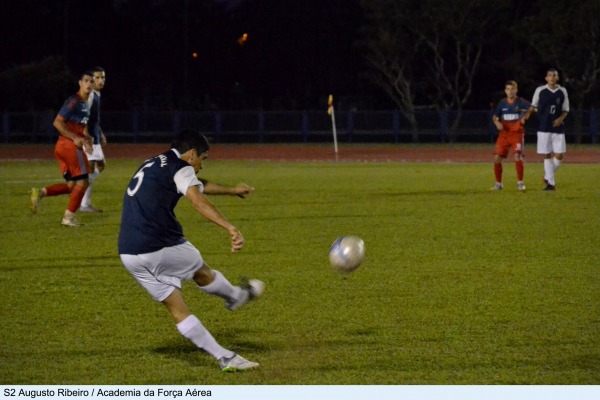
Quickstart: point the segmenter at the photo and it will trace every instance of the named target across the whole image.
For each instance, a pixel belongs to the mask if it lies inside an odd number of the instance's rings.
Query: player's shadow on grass
[[[367,194],[364,196],[375,197],[393,197],[416,196],[421,196],[425,195],[436,196],[447,196],[470,195],[487,193],[492,191],[486,190],[425,190],[426,191],[402,192],[376,192]]]
[[[5,258],[2,262],[10,266],[12,261],[16,265],[21,265],[25,262],[35,266],[27,265],[28,270],[66,269],[97,268],[113,268],[122,267],[119,260],[112,255],[105,256],[86,256],[85,261],[83,265],[80,256],[69,257],[67,256],[62,256],[59,258],[48,257],[28,258]],[[3,267],[1,271],[10,271],[23,270],[23,267],[12,267]],[[92,263],[89,261],[95,261]]]
[[[248,340],[248,336],[252,334],[246,330],[233,329],[226,332],[217,332],[214,334],[220,344],[233,351],[240,354],[249,353],[266,353],[273,350],[273,346],[269,344]],[[172,340],[153,350],[154,353],[188,362],[195,365],[199,363],[205,364],[204,358],[207,357],[203,351],[184,339],[181,338]],[[206,363],[207,364],[213,361],[208,356]]]

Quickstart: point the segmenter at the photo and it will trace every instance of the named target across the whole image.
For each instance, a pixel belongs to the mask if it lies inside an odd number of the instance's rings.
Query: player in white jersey
[[[104,87],[106,79],[105,70],[101,67],[96,67],[92,69],[94,85],[92,93],[88,100],[88,104],[90,111],[90,119],[88,124],[89,132],[93,139],[92,152],[86,153],[90,166],[89,185],[83,198],[81,204],[79,211],[81,212],[96,213],[104,211],[95,207],[91,203],[91,199],[93,184],[95,180],[105,167],[105,157],[101,146],[106,145],[106,138],[100,126],[100,104],[101,92]]]
[[[564,121],[568,114],[569,110],[569,101],[567,90],[558,84],[559,78],[558,72],[554,69],[548,69],[545,79],[547,84],[539,87],[535,90],[530,109],[526,115],[527,119],[531,113],[536,112],[539,120],[537,148],[537,153],[544,155],[544,170],[545,172],[544,181],[546,185],[544,191],[552,191],[556,190],[555,173],[561,163],[566,151],[565,126]]]

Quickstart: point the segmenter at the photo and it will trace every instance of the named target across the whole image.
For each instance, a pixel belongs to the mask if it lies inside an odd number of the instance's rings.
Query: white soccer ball
[[[365,255],[365,245],[363,240],[356,236],[344,236],[337,239],[330,247],[329,256],[330,262],[333,267],[339,271],[346,272],[352,272],[363,262]]]

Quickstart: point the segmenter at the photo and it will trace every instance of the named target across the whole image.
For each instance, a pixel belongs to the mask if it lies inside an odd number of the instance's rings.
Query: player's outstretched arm
[[[523,120],[526,121],[530,118],[533,113],[537,112],[537,108],[535,106],[531,105],[525,114],[524,113]]]
[[[192,203],[195,209],[208,220],[227,230],[231,237],[232,253],[242,249],[244,243],[244,239],[241,233],[214,205],[198,188],[197,186],[189,186],[185,195]]]
[[[251,194],[254,190],[254,188],[244,183],[240,183],[235,186],[226,186],[200,179],[204,186],[203,194],[216,195],[225,195],[238,196],[243,198],[247,195]]]

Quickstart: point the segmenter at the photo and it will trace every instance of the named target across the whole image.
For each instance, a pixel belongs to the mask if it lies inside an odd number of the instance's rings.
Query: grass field
[[[493,179],[491,164],[329,163],[206,162],[203,178],[229,184],[245,181],[258,189],[249,199],[214,197],[213,202],[245,233],[246,247],[238,254],[229,253],[228,234],[199,217],[184,198],[176,209],[188,239],[200,249],[207,262],[235,282],[240,276],[260,277],[268,286],[263,299],[235,313],[225,310],[220,299],[207,296],[188,283],[183,288],[190,307],[222,344],[261,364],[260,370],[239,374],[222,374],[214,360],[180,336],[163,306],[153,302],[121,266],[116,250],[122,191],[141,160],[129,161],[113,160],[97,182],[94,203],[107,211],[101,215],[80,215],[86,227],[66,229],[58,225],[68,198],[44,198],[39,215],[29,214],[27,190],[60,181],[55,162],[0,162],[2,206],[0,285],[4,305],[0,308],[0,384],[214,384],[222,385],[252,384],[600,384],[600,165],[566,163],[558,172],[559,191],[541,192],[542,164],[529,164],[526,170],[527,193],[516,192],[512,163],[505,164],[506,188],[503,192],[489,192]],[[362,236],[368,249],[366,262],[352,275],[340,276],[327,265],[328,245],[344,233]]]

